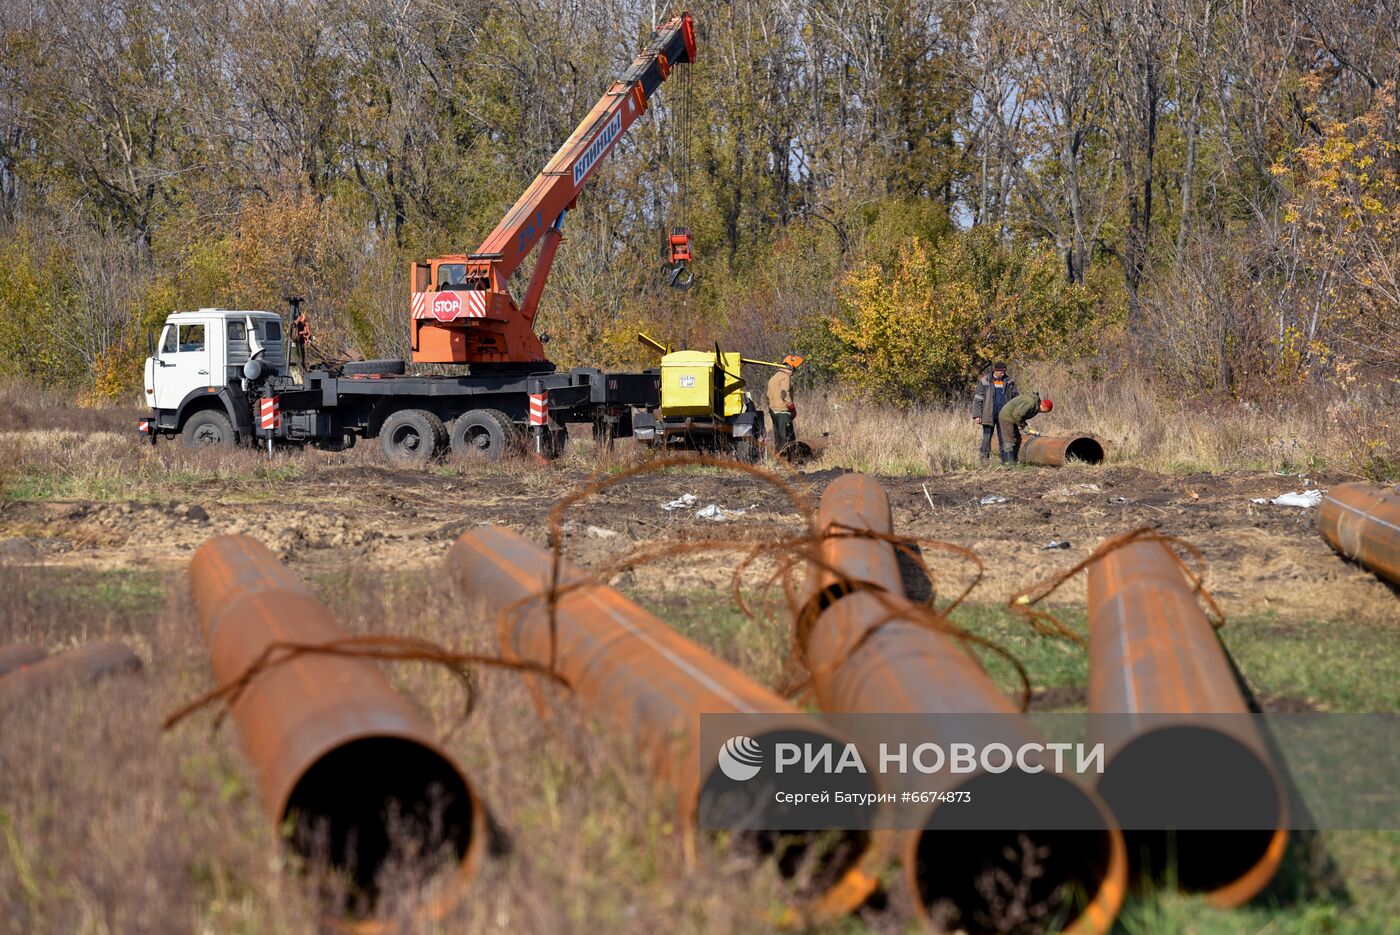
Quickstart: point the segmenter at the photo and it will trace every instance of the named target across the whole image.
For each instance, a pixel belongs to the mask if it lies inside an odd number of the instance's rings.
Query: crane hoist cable
[[[666,283],[673,288],[687,291],[694,284],[695,276],[689,265],[693,258],[688,216],[688,198],[692,115],[691,72],[690,64],[686,64],[678,77],[681,85],[681,100],[678,109],[678,133],[680,156],[680,166],[679,179],[680,197],[679,226],[670,227],[668,242]]]

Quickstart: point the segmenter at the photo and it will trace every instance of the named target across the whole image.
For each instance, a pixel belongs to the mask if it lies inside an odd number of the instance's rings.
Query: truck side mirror
[[[148,330],[148,356],[153,358],[156,356],[155,339],[155,335],[154,331]]]

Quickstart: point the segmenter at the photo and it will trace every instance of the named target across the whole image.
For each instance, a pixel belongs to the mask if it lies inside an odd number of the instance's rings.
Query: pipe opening
[[[470,851],[476,808],[465,780],[450,762],[433,750],[412,740],[392,737],[371,737],[349,741],[323,755],[303,774],[289,796],[282,818],[292,821],[291,846],[309,864],[328,871],[349,889],[346,910],[353,916],[373,915],[379,898],[381,873],[394,861],[412,862],[434,874],[445,863],[460,864]]]
[[[755,808],[783,808],[773,804],[776,791],[791,791],[791,769],[786,780],[773,767],[772,757],[778,743],[798,744],[799,749],[833,747],[838,751],[845,745],[829,734],[798,728],[757,733],[753,738],[764,752],[765,761],[760,771],[749,779],[738,781],[729,778],[717,764],[703,776],[701,795],[709,802],[710,820],[740,828],[730,834],[735,850],[761,860],[774,859],[781,877],[793,884],[793,891],[800,900],[816,900],[839,885],[847,875],[858,867],[874,841],[868,829],[874,826],[875,805],[833,802],[822,811],[822,826],[828,830],[788,830],[742,829],[742,825]],[[846,770],[827,778],[826,789],[868,795],[878,790],[871,774]],[[811,806],[792,806],[798,810]]]
[[[1074,460],[1094,465],[1102,464],[1104,458],[1104,450],[1101,443],[1094,438],[1085,436],[1073,438],[1065,448],[1065,458],[1066,462]]]
[[[954,806],[935,808],[915,842],[912,866],[914,895],[938,931],[963,931],[973,935],[1011,931],[1030,933],[1057,931],[1067,927],[1093,904],[1104,906],[1111,919],[1122,897],[1122,857],[1119,851],[1115,868],[1115,834],[1089,793],[1068,780],[1049,774],[1014,773],[980,774],[957,787],[1000,803],[1006,802],[1012,814],[1001,815],[1015,822],[1017,811],[1024,810],[1027,827],[1044,823],[1048,814],[1066,829],[992,830],[967,826],[976,820]]]
[[[1097,789],[1122,823],[1132,879],[1172,883],[1186,892],[1211,893],[1248,878],[1259,882],[1243,899],[1266,884],[1277,858],[1273,840],[1286,823],[1286,809],[1274,771],[1253,747],[1217,730],[1200,726],[1173,726],[1150,731],[1128,742],[1108,763]],[[1196,830],[1180,827],[1200,822],[1200,811],[1204,806],[1217,816],[1227,816],[1235,830]],[[1184,765],[1211,763],[1209,771]]]

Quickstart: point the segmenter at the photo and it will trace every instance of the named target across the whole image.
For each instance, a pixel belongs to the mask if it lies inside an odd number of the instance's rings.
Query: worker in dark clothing
[[[999,362],[994,364],[991,372],[983,375],[979,381],[973,402],[973,420],[982,427],[983,435],[980,450],[981,461],[989,460],[993,431],[997,433],[998,449],[1002,447],[1003,439],[997,417],[1005,403],[1019,394],[1015,381],[1007,376],[1007,369],[1004,363]]]
[[[1054,406],[1050,399],[1042,399],[1038,393],[1018,395],[1004,405],[998,416],[1001,445],[1001,459],[1003,463],[1013,463],[1018,460],[1023,434],[1039,434],[1028,428],[1028,420],[1043,412],[1050,412]]]
[[[786,355],[783,360],[784,366],[778,368],[769,380],[767,391],[768,409],[773,428],[773,452],[781,451],[784,447],[795,439],[793,424],[797,412],[791,386],[791,378],[796,368],[802,364],[803,357],[795,355]]]

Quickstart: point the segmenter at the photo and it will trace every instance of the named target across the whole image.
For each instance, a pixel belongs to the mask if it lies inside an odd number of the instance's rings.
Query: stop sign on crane
[[[432,304],[432,312],[435,318],[441,322],[448,322],[457,318],[461,312],[461,298],[454,292],[440,292],[434,298]]]

